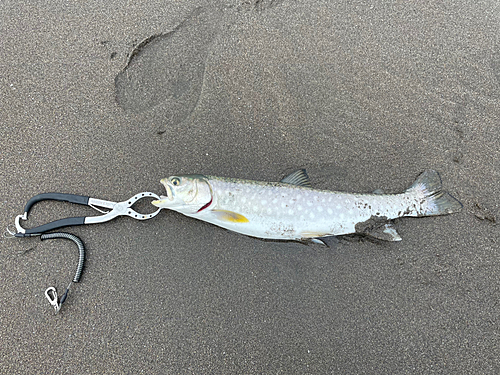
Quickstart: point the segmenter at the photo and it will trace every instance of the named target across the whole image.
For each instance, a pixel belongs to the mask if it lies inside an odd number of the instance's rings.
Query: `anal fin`
[[[401,241],[402,239],[399,234],[398,234],[394,225],[392,222],[387,222],[387,217],[380,217],[372,216],[371,218],[363,222],[356,224],[355,229],[356,229],[356,233],[374,238],[386,241]]]
[[[401,241],[402,239],[401,237],[396,230],[395,226],[391,223],[386,223],[382,229],[382,237],[384,238],[379,238],[388,241]]]

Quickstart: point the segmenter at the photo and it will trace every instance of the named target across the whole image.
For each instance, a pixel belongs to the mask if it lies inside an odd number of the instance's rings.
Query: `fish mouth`
[[[167,198],[171,201],[173,201],[174,197],[174,194],[172,188],[167,184],[165,184],[166,192],[166,198]]]
[[[165,180],[161,180],[160,183],[165,187],[167,196],[160,195],[161,200],[155,200],[151,202],[154,206],[161,207],[162,207],[164,203],[168,203],[168,201],[173,201],[174,197],[173,191],[171,187],[169,185],[166,179]]]

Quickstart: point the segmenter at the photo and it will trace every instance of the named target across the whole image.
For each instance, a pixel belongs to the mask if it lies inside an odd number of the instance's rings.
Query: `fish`
[[[439,172],[432,170],[424,171],[407,190],[398,194],[383,194],[380,190],[370,194],[360,194],[314,189],[305,169],[299,169],[277,182],[268,182],[194,174],[172,176],[159,181],[166,188],[166,196],[151,202],[154,206],[176,211],[189,217],[195,218],[241,234],[262,239],[323,242],[322,238],[351,234],[359,234],[387,241],[398,241],[402,239],[396,230],[392,220],[403,217],[417,217],[443,215],[459,212],[463,206],[459,201],[443,189]]]

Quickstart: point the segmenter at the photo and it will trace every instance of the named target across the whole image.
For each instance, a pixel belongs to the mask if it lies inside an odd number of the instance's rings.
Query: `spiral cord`
[[[40,237],[41,240],[62,238],[63,239],[68,239],[72,241],[77,245],[79,252],[79,257],[77,269],[74,277],[72,281],[78,283],[80,280],[83,270],[85,258],[85,250],[84,245],[80,238],[75,235],[69,233],[63,232],[57,232],[53,233],[42,234]]]

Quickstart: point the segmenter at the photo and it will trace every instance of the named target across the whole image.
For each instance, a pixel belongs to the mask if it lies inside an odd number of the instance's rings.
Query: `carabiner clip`
[[[45,294],[45,295],[49,302],[54,308],[55,309],[55,313],[56,315],[59,311],[61,307],[61,304],[59,303],[57,293],[55,288],[54,287],[50,287],[46,289]]]
[[[15,237],[16,232],[17,234],[15,226],[13,230],[9,227],[11,226],[7,226],[5,231],[3,235],[4,238],[15,238]]]

